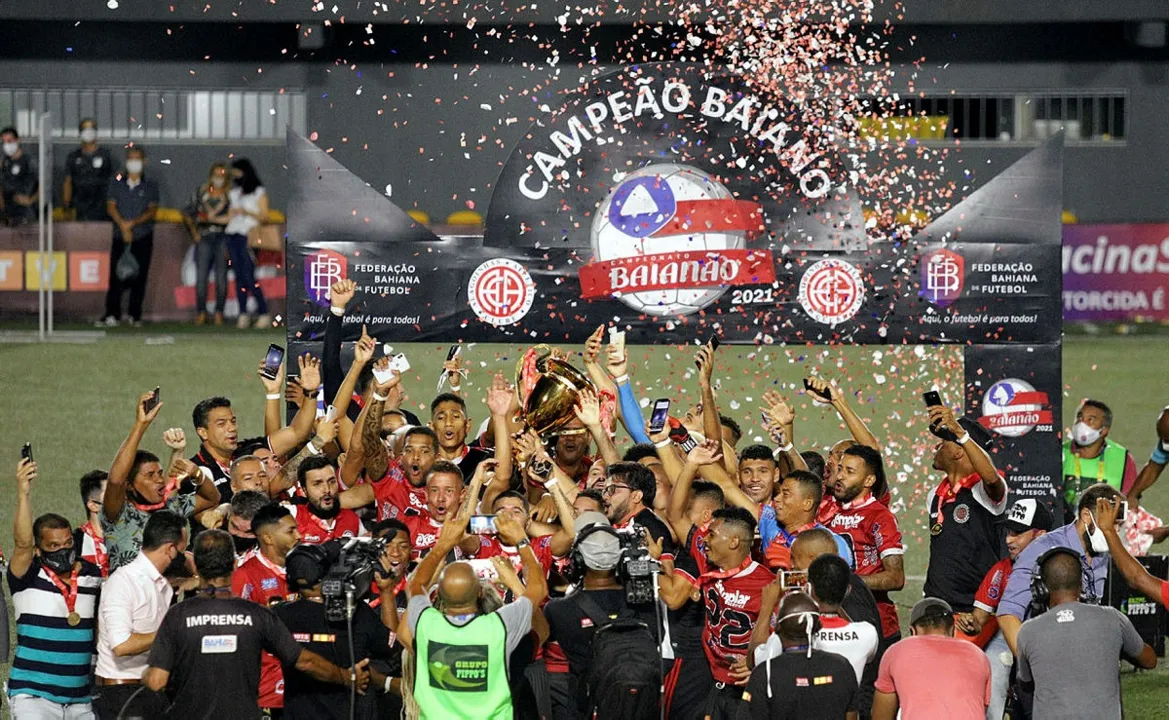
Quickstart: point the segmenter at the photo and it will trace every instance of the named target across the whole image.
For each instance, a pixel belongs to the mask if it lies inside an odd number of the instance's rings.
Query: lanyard
[[[1081,468],[1080,457],[1073,453],[1074,470],[1077,481],[1077,494],[1083,489],[1084,485]],[[1103,448],[1097,462],[1097,472],[1094,478],[1095,482],[1104,482],[1104,471],[1105,465]]]
[[[278,566],[273,563],[265,557],[261,551],[257,551],[254,557],[256,557],[263,566],[276,575],[282,578],[286,577],[286,568]]]
[[[161,509],[165,507],[171,495],[178,484],[174,478],[170,478],[162,493],[163,497],[162,502],[151,504],[144,504],[130,499],[131,504],[140,511],[149,513]],[[208,481],[204,477],[204,482]]]
[[[91,539],[94,547],[94,556],[96,563],[101,570],[103,579],[108,576],[108,553],[105,547],[104,538],[97,536],[91,522],[87,522],[81,526],[81,530]]]
[[[748,567],[753,561],[749,554],[738,567],[727,570],[714,571],[703,573],[699,579],[701,584],[705,585],[710,582],[717,581],[736,576]]]
[[[76,626],[80,619],[75,610],[76,602],[79,588],[78,583],[79,567],[75,566],[71,573],[68,586],[50,569],[46,566],[41,565],[46,575],[63,595],[69,616],[68,620],[70,625]]]
[[[936,536],[940,534],[942,530],[944,521],[944,509],[947,505],[956,501],[958,493],[962,490],[970,487],[966,482],[969,477],[952,484],[947,476],[941,483],[935,493],[938,499],[938,504],[935,521],[931,528],[931,535]]]

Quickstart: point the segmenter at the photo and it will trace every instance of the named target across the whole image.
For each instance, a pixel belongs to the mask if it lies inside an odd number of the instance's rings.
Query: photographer
[[[523,528],[508,515],[500,514],[495,520],[501,541],[520,548],[526,590],[516,601],[490,613],[484,610],[484,588],[470,563],[454,562],[445,567],[438,580],[436,606],[432,606],[427,587],[439,565],[463,539],[475,503],[466,501],[458,514],[442,523],[434,548],[420,563],[408,586],[410,597],[406,626],[399,629],[400,640],[414,654],[416,671],[412,690],[422,718],[486,718],[509,720],[513,715],[513,703],[508,671],[509,658],[540,616],[539,606],[547,596],[547,584]],[[476,498],[481,482],[473,482],[470,494]]]
[[[364,602],[355,602],[351,622],[327,618],[326,599],[322,592],[323,581],[340,558],[341,548],[339,543],[331,541],[319,546],[300,545],[289,554],[286,561],[286,578],[289,588],[298,592],[301,598],[293,602],[276,606],[273,611],[303,647],[344,667],[351,665],[354,657],[388,661],[391,654],[389,631],[381,622],[377,613]],[[284,665],[284,720],[349,717],[350,691],[341,686],[321,681],[311,675],[298,671],[294,665]],[[377,718],[376,692],[389,692],[388,678],[370,666],[372,691],[356,699],[353,718]],[[383,603],[392,603],[393,576],[376,576]],[[382,566],[389,567],[389,561],[383,551]]]
[[[571,554],[573,579],[578,589],[568,596],[549,602],[545,610],[550,630],[549,641],[558,642],[568,660],[570,697],[576,700],[575,708],[568,708],[569,717],[619,717],[626,718],[657,717],[659,704],[656,695],[661,680],[657,674],[660,663],[654,632],[658,623],[653,603],[633,607],[628,603],[625,589],[617,576],[622,557],[622,541],[605,516],[595,512],[585,512],[575,519],[576,537]],[[653,656],[652,664],[639,666],[639,670],[653,672],[651,700],[636,708],[610,703],[626,699],[617,693],[598,694],[591,680],[596,674],[593,664],[603,669],[604,659],[594,641],[599,630],[616,621],[633,620],[649,630],[641,637],[640,656]]]

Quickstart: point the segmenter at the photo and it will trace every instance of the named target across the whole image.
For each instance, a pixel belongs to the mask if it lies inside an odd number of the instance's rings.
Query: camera
[[[625,589],[627,603],[633,605],[654,603],[656,598],[656,577],[661,571],[661,563],[651,557],[645,543],[645,534],[648,530],[633,523],[629,528],[617,530],[617,535],[621,545],[621,554],[617,569],[617,577]]]
[[[328,569],[322,581],[322,593],[328,621],[344,621],[351,615],[354,604],[363,599],[369,593],[376,572],[380,574],[380,558],[386,548],[387,538],[353,538],[341,546],[337,559]]]

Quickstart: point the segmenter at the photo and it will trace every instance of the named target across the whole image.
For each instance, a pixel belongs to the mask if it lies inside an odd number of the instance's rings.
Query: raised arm
[[[333,439],[337,423],[326,423],[322,421],[317,424],[317,431],[314,437],[294,456],[282,465],[275,477],[271,478],[268,492],[270,498],[277,498],[285,491],[295,486],[300,464],[310,456],[320,454]]]
[[[617,396],[617,389],[612,379],[600,364],[600,356],[603,343],[604,325],[599,325],[586,341],[583,356],[584,366],[590,378],[594,383],[598,391],[608,390]]]
[[[538,608],[548,596],[547,584],[544,574],[543,567],[535,555],[523,526],[506,513],[496,513],[496,526],[498,535],[501,541],[514,547],[519,547],[525,588],[523,596],[530,600],[534,609]]]
[[[502,478],[502,482],[493,482],[492,485],[508,484],[513,474],[513,466],[511,440],[508,418],[514,391],[501,373],[497,373],[492,380],[492,385],[487,395],[486,402],[490,412],[490,424],[494,429],[494,447],[495,473],[498,478]]]
[[[807,465],[795,444],[794,422],[795,418],[795,411],[785,397],[774,391],[766,391],[764,395],[763,415],[767,419],[764,428],[777,446],[774,456],[778,464],[781,458],[786,459],[789,469],[807,471]]]
[[[931,406],[928,411],[931,426],[942,425],[955,435],[976,473],[977,472],[990,499],[997,503],[1005,497],[1007,489],[1005,482],[998,473],[988,453],[972,439],[963,427],[958,423],[952,410],[944,406]]]
[[[336,397],[344,377],[341,358],[343,331],[343,320],[348,303],[353,299],[356,291],[356,282],[346,279],[333,283],[329,289],[330,312],[325,317],[325,329],[321,354],[322,366],[321,371],[326,400]]]
[[[262,360],[257,367],[257,375],[265,393],[264,418],[264,435],[269,437],[277,433],[283,426],[283,419],[281,415],[283,395],[283,389],[285,374],[285,365],[282,361],[274,379],[268,377],[264,374],[265,364]]]
[[[176,480],[177,484],[181,485],[184,480],[190,480],[196,490],[196,501],[192,513],[196,517],[208,510],[215,508],[219,505],[220,493],[214,482],[210,481],[206,477],[194,463],[184,458],[177,458],[170,466],[168,475]]]
[[[829,404],[833,407],[844,422],[853,439],[859,444],[873,448],[880,451],[881,447],[877,439],[866,425],[852,409],[847,400],[846,396],[835,382],[830,383],[818,377],[810,377],[806,380],[811,386],[809,393],[814,398],[822,403]]]
[[[18,464],[16,473],[17,485],[16,507],[14,529],[14,549],[9,564],[9,570],[16,578],[23,578],[31,566],[35,553],[36,542],[33,533],[33,519],[30,500],[31,486],[37,477],[37,464],[29,459],[22,458]]]
[[[364,324],[362,330],[362,335],[354,346],[354,359],[340,386],[336,389],[332,402],[339,422],[338,443],[344,451],[348,450],[355,425],[349,416],[349,408],[361,374],[372,359],[376,344],[375,340],[367,334]],[[329,397],[328,388],[326,386],[326,397]]]
[[[320,361],[306,353],[298,358],[299,372],[298,378],[304,394],[298,411],[290,425],[279,430],[268,437],[271,449],[277,456],[283,456],[291,452],[306,442],[312,433],[314,421],[316,417],[316,397],[320,384]]]
[[[120,447],[114,459],[107,481],[107,488],[103,501],[103,511],[110,522],[115,522],[121,513],[126,500],[127,485],[132,481],[129,474],[141,441],[150,425],[158,415],[164,403],[160,402],[147,413],[144,408],[144,403],[154,395],[151,391],[140,396],[136,411],[136,419],[129,434]]]
[[[762,591],[760,608],[757,621],[750,637],[747,655],[748,667],[754,667],[754,655],[757,648],[767,642],[772,631],[771,622],[772,617],[784,593],[782,581],[782,574],[778,574],[775,580],[764,587]]]
[[[572,545],[575,540],[575,520],[570,502],[564,491],[564,481],[557,480],[556,482],[550,482],[547,488],[554,500],[558,513],[560,524],[550,539],[550,549],[553,555],[559,557],[564,557],[570,552]]]
[[[1116,517],[1118,513],[1118,505],[1106,498],[1098,498],[1095,516],[1097,525],[1105,535],[1113,561],[1129,586],[1154,602],[1161,602],[1164,582],[1150,574],[1125,548],[1118,532]]]
[[[698,374],[702,403],[703,432],[707,439],[722,440],[721,421],[714,395],[712,381],[714,348],[708,343],[701,346],[696,354],[695,361],[699,370]]]
[[[644,430],[645,422],[632,389],[628,373],[627,348],[622,344],[618,345],[610,344],[607,353],[607,369],[609,374],[613,376],[613,381],[617,388],[619,416],[632,440],[636,443],[642,443],[649,442]]]
[[[600,415],[600,406],[597,395],[589,389],[585,388],[580,391],[578,398],[578,403],[573,409],[575,416],[584,424],[592,438],[596,443],[600,454],[608,466],[621,461],[621,457],[616,448],[610,435],[601,422]]]

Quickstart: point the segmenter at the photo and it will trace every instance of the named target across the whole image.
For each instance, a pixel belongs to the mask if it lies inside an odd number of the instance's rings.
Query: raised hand
[[[500,512],[495,515],[495,522],[497,534],[500,540],[507,545],[514,547],[520,543],[528,537],[523,526],[507,513]]]
[[[198,476],[201,472],[198,466],[186,458],[178,457],[172,462],[168,471],[168,476],[181,481],[185,479],[192,479]]]
[[[339,431],[339,420],[328,422],[323,417],[316,420],[315,435],[321,442],[320,447],[323,447],[336,438]]]
[[[817,402],[824,404],[830,404],[836,401],[841,397],[841,393],[840,389],[835,382],[830,382],[815,376],[806,377],[806,382],[810,387],[807,391],[813,398]]]
[[[627,348],[622,344],[610,344],[608,347],[607,362],[607,369],[610,375],[616,378],[627,375]]]
[[[695,357],[695,361],[699,371],[699,381],[701,387],[709,387],[713,373],[713,358],[714,350],[709,344],[705,344],[699,347]]]
[[[380,383],[374,376],[374,392],[379,395],[383,396],[387,396],[390,390],[399,384],[401,380],[400,372],[395,370],[391,372],[391,377],[384,383]],[[382,372],[389,370],[390,358],[383,357],[375,362],[374,367],[375,371]]]
[[[142,394],[138,401],[136,411],[136,422],[141,425],[148,425],[154,421],[158,415],[164,403],[160,401],[148,413],[145,409],[145,404],[148,400],[153,398],[153,391]]]
[[[501,373],[497,373],[493,378],[492,385],[487,394],[486,403],[493,417],[506,416],[510,410],[513,396],[513,390]]]
[[[165,444],[174,451],[181,453],[185,450],[187,442],[184,431],[180,428],[172,428],[164,431],[162,438]]]
[[[712,439],[708,439],[700,445],[698,445],[689,452],[687,458],[688,462],[698,466],[710,465],[721,461],[722,457],[722,451],[721,444],[718,440]]]
[[[584,388],[579,392],[578,399],[578,404],[572,409],[575,415],[587,428],[592,428],[600,425],[600,407],[598,399],[595,393],[590,388]]]
[[[264,373],[265,364],[262,360],[257,367],[257,374],[267,394],[280,394],[283,385],[285,374],[285,364],[282,362],[274,378],[267,377]]]
[[[554,498],[551,494],[545,494],[532,508],[531,513],[531,517],[538,522],[545,523],[549,523],[558,518],[559,514]]]
[[[23,457],[18,463],[16,476],[17,480],[17,486],[20,493],[26,494],[30,491],[32,483],[37,477],[37,464],[32,460]]]
[[[781,426],[791,425],[795,419],[795,412],[793,407],[788,403],[787,399],[777,392],[769,390],[765,392],[763,397],[764,403],[762,410],[770,418],[772,422]]]
[[[305,394],[313,397],[321,384],[320,361],[307,352],[297,358],[299,369],[299,378],[300,384]]]
[[[354,350],[354,362],[362,366],[366,365],[372,360],[376,346],[376,342],[367,332],[366,326],[363,323],[361,336],[355,345]]]
[[[285,386],[284,395],[286,403],[294,407],[299,407],[304,397],[304,392],[301,386],[298,378],[291,378]]]
[[[928,412],[929,422],[931,426],[938,426],[943,427],[949,430],[956,436],[960,437],[966,432],[956,420],[953,410],[948,407],[939,405],[929,407]]]
[[[510,590],[515,595],[522,595],[525,588],[519,576],[510,560],[506,557],[502,556],[495,556],[491,558],[492,565],[495,570],[501,584]]]
[[[589,337],[586,342],[583,356],[585,364],[592,364],[597,362],[603,345],[603,337],[605,326],[601,324]]]
[[[537,457],[544,453],[543,445],[537,434],[531,429],[516,435],[513,442],[516,452],[516,462],[522,465],[528,463],[533,457]]]
[[[357,284],[354,280],[345,279],[334,283],[330,288],[330,303],[332,307],[344,309],[355,295]]]

